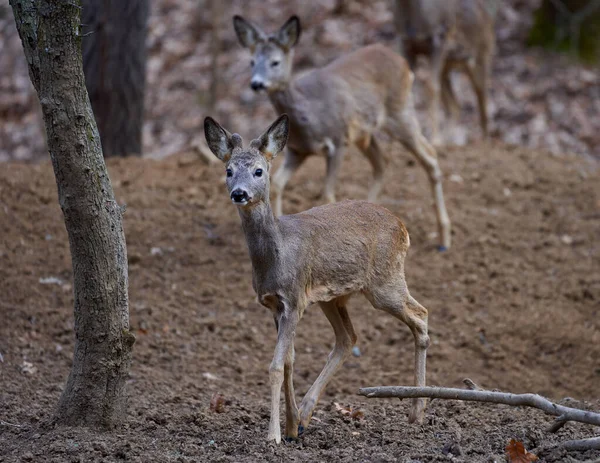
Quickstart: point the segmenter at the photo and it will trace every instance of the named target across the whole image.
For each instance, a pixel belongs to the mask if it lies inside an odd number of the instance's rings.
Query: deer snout
[[[264,90],[266,87],[263,81],[262,80],[254,79],[253,78],[250,85],[253,90],[256,91]]]
[[[241,189],[237,188],[231,192],[231,199],[234,203],[239,204],[244,204],[248,202],[249,198],[248,193],[245,191]]]

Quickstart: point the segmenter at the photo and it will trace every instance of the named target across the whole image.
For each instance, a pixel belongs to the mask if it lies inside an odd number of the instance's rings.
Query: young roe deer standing
[[[427,323],[428,312],[409,294],[404,275],[404,261],[409,245],[409,237],[404,224],[384,207],[364,201],[347,201],[317,207],[298,214],[276,217],[271,208],[269,197],[271,160],[285,147],[288,136],[289,118],[282,114],[266,132],[244,149],[240,135],[229,133],[211,118],[206,118],[204,125],[208,146],[215,155],[226,164],[226,181],[231,200],[238,208],[253,268],[253,287],[260,303],[271,310],[278,333],[274,356],[269,370],[271,390],[271,410],[268,439],[280,442],[281,436],[279,418],[281,389],[283,384],[286,406],[286,438],[295,438],[308,426],[314,409],[324,388],[341,365],[357,340],[346,306],[351,295],[362,292],[376,309],[386,311],[409,326],[415,338],[415,385],[424,387],[426,372],[426,352],[429,342]],[[306,307],[317,302],[332,326],[335,334],[335,345],[322,371],[298,407],[296,403],[293,385],[294,339],[297,325]],[[424,399],[414,399],[408,421],[422,421],[426,403]]]
[[[414,70],[417,57],[423,55],[429,58],[429,116],[432,127],[432,140],[434,144],[441,143],[438,115],[441,101],[455,123],[458,114],[459,106],[451,85],[450,72],[456,69],[466,73],[476,94],[481,126],[484,137],[488,137],[487,90],[492,58],[495,46],[494,19],[490,11],[499,0],[394,0],[394,13],[396,30],[400,38],[400,49]]]
[[[293,173],[310,155],[321,154],[326,156],[327,169],[324,193],[327,202],[335,202],[335,181],[347,144],[355,144],[372,164],[374,179],[367,198],[374,202],[381,191],[386,161],[376,133],[383,131],[388,133],[392,139],[400,142],[416,157],[427,172],[435,201],[440,245],[442,249],[451,247],[450,221],[445,207],[442,186],[442,174],[435,151],[422,134],[416,117],[411,90],[413,75],[404,59],[393,51],[381,45],[372,45],[359,49],[336,60],[324,67],[316,69],[293,78],[292,73],[293,52],[300,35],[300,22],[296,16],[291,17],[275,35],[267,35],[259,27],[236,15],[233,22],[240,43],[252,52],[252,68],[251,87],[256,91],[265,90],[277,112],[289,114],[291,127],[290,138],[284,162],[273,178],[276,215],[282,215],[282,191]]]

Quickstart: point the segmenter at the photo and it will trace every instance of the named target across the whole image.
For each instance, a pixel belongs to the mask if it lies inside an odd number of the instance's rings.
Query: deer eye
[[[227,170],[226,168],[226,176],[228,177],[232,177],[232,170],[228,168]]]
[[[274,67],[275,67],[279,66],[280,62],[279,60],[275,60],[271,62],[271,66]]]
[[[257,177],[261,177],[263,173],[263,170],[261,169],[256,169],[255,173],[253,174]]]
[[[251,67],[254,67],[255,63],[254,59],[253,61],[252,59],[250,63]]]

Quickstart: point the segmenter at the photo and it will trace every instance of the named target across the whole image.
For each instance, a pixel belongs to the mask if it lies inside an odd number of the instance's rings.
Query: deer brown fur
[[[394,0],[394,15],[401,51],[413,69],[420,54],[429,58],[429,74],[427,83],[430,92],[429,105],[429,117],[432,127],[432,139],[434,144],[441,143],[438,115],[441,101],[453,120],[457,118],[459,106],[451,84],[450,71],[457,70],[464,72],[469,79],[477,98],[481,129],[485,138],[488,136],[487,91],[492,59],[495,47],[494,12],[498,0]]]
[[[308,426],[314,409],[325,387],[353,347],[357,339],[346,305],[353,294],[363,294],[375,308],[389,313],[407,325],[412,331],[415,341],[415,385],[424,387],[426,372],[426,352],[429,342],[427,323],[428,312],[409,294],[404,275],[404,263],[409,245],[409,236],[403,223],[385,208],[365,201],[348,201],[317,207],[298,214],[276,217],[271,208],[269,197],[271,160],[283,149],[288,137],[289,119],[284,115],[277,119],[265,133],[244,149],[240,135],[229,133],[211,118],[205,119],[205,134],[210,150],[226,164],[226,183],[232,202],[237,205],[253,268],[252,284],[260,303],[271,310],[278,332],[274,356],[269,371],[271,391],[271,410],[268,439],[279,442],[281,438],[279,418],[281,391],[283,385],[286,404],[286,437],[293,439]],[[335,345],[321,373],[298,407],[293,387],[294,339],[298,324],[307,306],[317,302],[332,326],[335,336]],[[423,399],[414,399],[409,417],[409,422],[422,421],[426,403]]]
[[[361,48],[326,65],[293,78],[292,71],[294,48],[300,38],[300,22],[296,16],[291,17],[276,34],[268,35],[258,26],[236,15],[233,22],[240,43],[249,49],[252,55],[252,68],[251,87],[257,91],[265,90],[277,112],[289,114],[290,122],[290,140],[283,164],[273,178],[276,215],[282,215],[282,192],[291,176],[310,155],[325,155],[327,166],[324,193],[327,202],[335,202],[335,183],[347,145],[355,145],[361,150],[372,165],[374,179],[368,194],[369,201],[376,201],[382,189],[386,164],[383,145],[380,140],[380,134],[385,131],[392,139],[401,143],[414,155],[425,169],[433,192],[437,218],[440,248],[448,249],[451,243],[450,222],[445,206],[442,185],[442,172],[438,164],[436,151],[421,133],[414,108],[412,92],[413,75],[404,59],[396,53],[380,44]]]

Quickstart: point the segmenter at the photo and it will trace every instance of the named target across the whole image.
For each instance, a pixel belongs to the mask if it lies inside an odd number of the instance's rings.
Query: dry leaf
[[[215,393],[212,397],[210,403],[210,411],[217,413],[221,413],[225,412],[225,409],[226,401],[223,395],[219,393]]]
[[[348,416],[355,420],[359,420],[363,418],[364,418],[364,412],[363,412],[359,409],[355,409],[353,410],[352,408],[341,405],[338,403],[334,402],[335,409],[343,415]]]
[[[532,462],[538,460],[538,457],[534,454],[527,451],[524,447],[523,443],[512,438],[509,443],[506,447],[506,451],[509,463],[527,463]]]
[[[356,409],[351,412],[350,417],[355,420],[359,420],[363,418],[364,418],[364,413],[363,411],[359,409]]]
[[[338,403],[334,402],[335,409],[343,415],[348,416],[346,415],[350,415],[351,411],[351,409],[343,406]]]
[[[37,369],[32,363],[24,360],[21,366],[21,372],[24,374],[34,375],[37,371]]]

